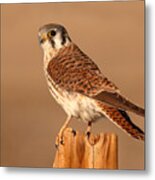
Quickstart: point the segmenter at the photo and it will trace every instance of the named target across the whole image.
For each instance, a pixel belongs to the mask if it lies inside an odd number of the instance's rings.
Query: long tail
[[[133,123],[128,115],[125,111],[116,109],[116,108],[105,105],[103,103],[99,102],[98,101],[98,105],[101,109],[101,111],[104,115],[105,116],[114,123],[118,126],[123,130],[128,133],[128,135],[132,136],[134,138],[139,140],[143,140],[144,141],[145,136],[143,131]]]

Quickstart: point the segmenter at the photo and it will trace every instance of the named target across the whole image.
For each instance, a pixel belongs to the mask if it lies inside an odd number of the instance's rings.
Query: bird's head
[[[40,28],[38,33],[39,39],[40,44],[44,51],[50,50],[52,52],[50,53],[57,52],[62,48],[69,45],[71,42],[71,40],[66,30],[62,25],[56,24],[47,24],[45,25]]]

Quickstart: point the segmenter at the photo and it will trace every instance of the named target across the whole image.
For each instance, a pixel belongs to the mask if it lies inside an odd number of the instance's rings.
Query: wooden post
[[[106,134],[100,133],[99,135],[95,135],[91,134],[89,138],[89,140],[86,135],[76,132],[76,135],[73,133],[71,128],[67,128],[64,133],[64,145],[60,144],[58,146],[55,157],[53,165],[53,168],[85,168],[106,169],[118,169],[118,147],[117,136],[114,134],[110,133],[104,133]]]

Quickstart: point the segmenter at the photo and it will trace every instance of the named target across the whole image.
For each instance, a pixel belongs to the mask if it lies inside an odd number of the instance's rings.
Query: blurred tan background
[[[48,91],[43,70],[43,53],[39,46],[37,34],[38,28],[44,24],[53,22],[63,24],[67,29],[73,41],[97,63],[104,74],[108,76],[120,89],[122,93],[140,106],[144,106],[144,1],[135,1],[131,2],[112,2],[68,3],[53,3],[31,4],[3,4],[1,10],[1,127],[1,140],[2,145],[1,150],[2,166],[9,166],[51,167],[55,152],[55,138],[66,117],[65,113],[54,100]],[[134,140],[123,132],[107,120],[98,122],[92,127],[95,133],[111,131],[117,133],[119,137],[119,169],[144,169],[144,143]],[[130,114],[133,121],[144,130],[144,119],[133,114]],[[72,122],[71,126],[75,129],[82,131],[86,129],[86,124],[78,122]]]

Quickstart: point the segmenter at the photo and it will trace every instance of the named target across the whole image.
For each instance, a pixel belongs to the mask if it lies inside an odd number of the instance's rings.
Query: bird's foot
[[[56,138],[56,140],[55,145],[57,149],[59,145],[61,145],[59,144],[64,145],[64,137],[63,139],[64,132],[68,125],[71,119],[71,116],[67,117],[67,118],[65,122],[59,132]]]
[[[90,120],[88,123],[88,126],[86,132],[86,136],[88,139],[89,140],[91,134],[91,130],[92,124]]]
[[[91,134],[90,130],[89,132],[88,130],[86,133],[87,138],[89,139]]]
[[[59,145],[64,145],[65,144],[64,141],[64,133],[65,129],[64,129],[60,130],[60,131],[56,138],[55,146],[57,149]],[[71,129],[71,132],[73,135],[74,138],[76,135],[76,131],[73,129]]]
[[[91,134],[91,132],[90,131],[86,131],[85,134],[86,137],[89,141]]]
[[[73,136],[76,136],[76,130],[72,129]]]
[[[56,138],[56,140],[55,145],[57,149],[60,144],[63,145],[64,145],[64,140],[63,135],[64,131],[60,131]]]

